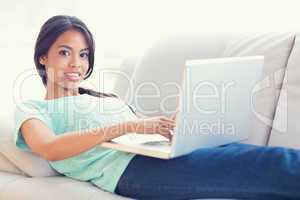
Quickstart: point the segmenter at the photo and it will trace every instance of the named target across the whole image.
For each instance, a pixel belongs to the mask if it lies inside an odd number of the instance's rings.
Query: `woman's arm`
[[[67,132],[60,135],[55,135],[51,129],[48,126],[38,119],[33,118],[26,121],[22,124],[21,129],[22,134],[26,142],[32,151],[47,160],[56,161],[65,159],[79,154],[90,149],[96,145],[101,143],[106,142],[130,132],[134,132],[148,134],[153,134],[157,133],[162,135],[167,138],[171,139],[172,135],[169,129],[173,129],[175,125],[175,121],[163,116],[158,116],[160,117],[145,118],[132,121],[124,122],[106,127],[89,129],[78,131]]]
[[[134,122],[126,122],[106,127],[100,128],[89,129],[81,131],[77,131],[69,132],[59,135],[55,135],[52,131],[48,126],[38,119],[30,119],[25,121],[21,127],[21,131],[24,138],[31,150],[46,159],[53,161],[60,160],[77,155],[91,148],[100,143],[109,141],[124,134],[128,132],[133,132],[134,126]]]

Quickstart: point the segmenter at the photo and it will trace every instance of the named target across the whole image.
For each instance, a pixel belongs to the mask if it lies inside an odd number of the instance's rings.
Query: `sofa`
[[[180,83],[181,77],[180,72],[186,60],[191,59],[263,55],[265,59],[262,75],[255,91],[254,100],[254,107],[251,117],[252,127],[249,131],[249,138],[246,143],[271,146],[281,146],[295,148],[300,148],[300,124],[297,120],[300,112],[300,34],[295,32],[285,33],[202,33],[174,35],[160,40],[154,44],[140,57],[136,59],[125,59],[118,71],[114,71],[115,82],[113,92],[126,101],[136,107],[138,111],[141,111],[150,116],[161,115],[168,115],[177,107],[175,98],[178,91],[166,83],[171,82]],[[65,199],[79,200],[114,199],[119,200],[128,198],[106,192],[87,182],[81,182],[64,176],[51,169],[45,160],[36,155],[16,149],[12,141],[13,121],[13,105],[0,113],[0,200],[41,200]],[[155,87],[150,84],[143,83],[155,83]],[[165,98],[173,95],[174,98]],[[13,101],[11,98],[4,101]]]

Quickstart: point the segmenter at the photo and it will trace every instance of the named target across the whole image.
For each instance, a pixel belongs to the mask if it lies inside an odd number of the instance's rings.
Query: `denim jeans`
[[[209,198],[228,198],[274,200],[279,199],[300,199],[300,150],[277,147],[266,147],[236,143],[217,147],[199,149],[188,155],[183,156],[167,160],[142,156],[138,155],[134,157],[122,175],[115,191],[117,194],[136,199],[186,199]]]

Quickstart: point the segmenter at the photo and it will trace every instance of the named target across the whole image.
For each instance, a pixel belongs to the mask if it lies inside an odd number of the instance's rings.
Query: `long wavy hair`
[[[59,36],[70,29],[74,29],[81,32],[85,38],[87,42],[89,50],[89,58],[88,56],[89,63],[89,67],[86,75],[84,79],[87,79],[92,74],[94,65],[94,60],[95,44],[93,36],[86,25],[79,19],[77,17],[64,15],[58,15],[52,17],[45,22],[41,28],[35,44],[34,59],[35,65],[45,87],[46,87],[47,83],[47,76],[45,68],[46,67],[39,62],[41,56],[47,55],[49,49]],[[99,92],[89,89],[79,87],[79,94],[87,94],[98,97],[117,97],[117,95],[109,93],[103,93]]]

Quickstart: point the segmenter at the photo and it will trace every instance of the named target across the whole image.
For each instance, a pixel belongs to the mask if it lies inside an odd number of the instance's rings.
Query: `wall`
[[[113,78],[108,76],[103,78],[99,76],[101,70],[118,68],[122,58],[130,56],[139,57],[154,42],[162,37],[183,32],[197,32],[206,31],[210,32],[261,31],[289,31],[300,30],[300,15],[296,0],[275,1],[267,0],[254,0],[250,1],[234,0],[221,1],[215,0],[196,1],[186,0],[177,1],[163,0],[158,1],[152,0],[123,0],[92,1],[66,0],[62,1],[58,0],[39,1],[35,0],[30,1],[12,0],[8,1],[0,0],[0,37],[1,81],[0,89],[3,94],[0,107],[4,108],[8,105],[14,105],[14,99],[43,98],[44,94],[44,89],[39,78],[35,73],[33,61],[33,47],[40,27],[45,20],[54,15],[59,14],[75,15],[82,19],[90,28],[96,39],[96,72],[91,78],[90,83],[100,90],[109,91],[113,86]]]

